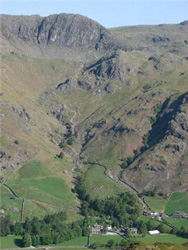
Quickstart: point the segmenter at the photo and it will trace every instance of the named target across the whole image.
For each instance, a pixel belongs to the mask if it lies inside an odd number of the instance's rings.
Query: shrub
[[[108,240],[107,245],[107,247],[111,247],[110,248],[114,246],[115,243],[114,240]]]
[[[19,144],[19,140],[16,139],[14,142],[15,144]]]

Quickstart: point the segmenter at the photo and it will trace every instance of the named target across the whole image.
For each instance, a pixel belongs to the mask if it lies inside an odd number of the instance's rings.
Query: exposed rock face
[[[169,38],[167,37],[163,37],[159,36],[157,37],[153,37],[152,40],[154,43],[161,42],[165,42],[169,41]]]
[[[65,94],[67,94],[71,92],[71,91],[75,89],[75,84],[77,83],[73,80],[75,79],[67,79],[63,82],[59,83],[56,87],[56,91],[60,91]]]
[[[58,105],[54,103],[50,108],[50,113],[62,124],[66,123],[64,121],[64,117],[66,112],[66,108],[65,105],[61,104],[63,105]]]
[[[59,46],[66,46],[70,48],[93,48],[97,50],[102,49],[108,50],[109,49],[115,49],[118,47],[117,42],[114,36],[106,29],[102,26],[96,22],[86,17],[80,15],[68,14],[55,14],[44,18],[39,16],[11,16],[3,15],[1,16],[2,22],[2,27],[3,35],[8,38],[12,36],[12,35],[18,37],[26,42],[33,42],[37,44],[53,44]]]
[[[89,90],[92,88],[92,84],[88,81],[84,81],[78,80],[78,85],[79,85],[84,88],[84,89]]]
[[[124,173],[124,178],[131,181],[135,186],[136,188],[140,189],[144,188],[149,190],[154,186],[160,189],[165,187],[166,190],[171,191],[175,188],[181,190],[187,190],[187,182],[186,182],[188,174],[187,156],[188,136],[186,129],[188,118],[187,110],[188,104],[188,92],[180,96],[171,96],[165,101],[156,121],[149,133],[148,149],[135,160]],[[168,185],[171,180],[177,185]],[[136,178],[140,178],[140,182],[135,182]],[[161,182],[162,177],[164,181]]]
[[[105,88],[106,91],[111,93],[113,91],[112,87],[108,84],[107,80],[117,80],[124,83],[128,83],[129,74],[131,70],[129,66],[127,64],[126,66],[126,61],[124,61],[124,55],[125,51],[119,50],[115,52],[117,53],[113,53],[109,56],[103,57],[94,63],[90,65],[84,67],[82,75],[88,75],[86,74],[93,76],[95,79],[95,85],[99,86],[102,85],[102,82],[106,82],[107,84]]]
[[[163,105],[163,109],[161,113],[160,113],[157,121],[153,126],[151,131],[150,132],[150,138],[149,142],[150,146],[152,146],[157,143],[161,140],[166,136],[168,135],[172,135],[183,140],[185,139],[185,134],[181,129],[179,125],[180,125],[184,127],[186,126],[187,118],[184,112],[181,111],[182,107],[183,106],[187,105],[188,99],[188,95],[186,92],[185,94],[176,99],[174,102],[171,102],[171,98],[167,99],[165,103]]]

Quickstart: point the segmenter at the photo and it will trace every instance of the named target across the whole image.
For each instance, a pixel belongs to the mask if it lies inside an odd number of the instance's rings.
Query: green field
[[[187,213],[188,213],[188,192],[181,192],[183,193],[178,192],[177,193],[173,193],[170,198],[166,206],[165,211],[166,214],[171,214],[175,212],[176,211],[183,211]]]
[[[165,222],[166,221],[171,224],[178,228],[181,228],[182,226],[188,230],[188,220],[186,219],[172,218],[165,218]]]
[[[49,176],[50,172],[47,168],[45,168],[44,164],[42,162],[38,161],[32,161],[30,162],[19,169],[18,173],[19,177],[19,179],[24,179],[37,178],[42,177]]]
[[[150,197],[144,197],[144,199],[151,209],[158,212],[163,212],[165,208],[167,202],[166,201],[166,200],[152,198]]]
[[[179,244],[183,244],[187,242],[188,242],[188,239],[182,238],[175,235],[167,234],[160,234],[158,235],[152,236],[148,235],[144,237],[136,237],[135,239],[138,241],[146,243],[151,243],[151,244],[159,242],[162,243],[166,243]]]
[[[22,243],[21,238],[20,236],[8,236],[6,237],[2,237],[0,238],[1,244],[1,249],[6,248],[15,248],[22,247]],[[108,241],[109,240],[113,239],[115,243],[120,243],[122,239],[122,237],[118,236],[108,236],[94,235],[90,237],[90,243],[98,242],[102,244],[106,244]],[[79,237],[62,243],[56,245],[59,247],[60,246],[85,246],[87,243],[87,237]],[[53,244],[52,246],[54,246]]]
[[[144,237],[135,237],[134,240],[141,242],[151,244],[157,243],[162,243],[183,244],[187,242],[188,242],[188,240],[184,238],[178,237],[174,235],[166,234],[159,234],[161,235],[151,236],[148,235]],[[17,248],[22,247],[22,243],[21,238],[20,236],[8,236],[6,237],[1,237],[0,239],[1,245],[1,249],[12,248]],[[122,237],[118,236],[110,236],[92,235],[90,239],[90,243],[99,242],[97,243],[105,244],[110,240],[114,240],[115,243],[120,243],[122,239]],[[60,246],[64,247],[75,246],[79,246],[81,247],[86,245],[87,243],[87,237],[80,237],[67,241],[57,245],[59,250]],[[55,245],[50,245],[53,246]]]
[[[172,214],[176,211],[183,211],[187,213],[188,213],[188,192],[175,192],[177,193],[173,193],[168,200],[161,199],[154,197],[144,197],[144,198],[146,202],[152,210],[159,212],[164,212],[167,214]]]
[[[15,220],[19,221],[21,217],[21,213],[22,199],[15,198],[12,194],[5,186],[1,185],[1,191],[0,189],[1,195],[2,209],[4,209],[5,213],[5,215],[7,215],[9,214],[13,220]]]
[[[101,166],[95,165],[86,165],[89,167],[87,171],[84,174],[84,184],[86,188],[88,194],[89,194],[94,198],[98,197],[99,198],[105,198],[105,197],[120,193],[122,192],[122,189],[112,180],[107,176],[104,173],[105,169]]]
[[[41,179],[19,180],[20,181],[11,180],[7,183],[16,190],[23,189],[26,191],[20,195],[25,196],[23,197],[27,198],[27,194],[26,190],[28,191],[32,190],[32,192],[39,191],[41,191],[41,193],[45,193],[44,192],[53,196],[59,199],[61,199],[67,201],[71,199],[72,198],[70,193],[67,188],[63,179],[59,177],[46,177]],[[21,194],[19,193],[21,192],[17,191],[18,194]]]
[[[21,218],[21,209],[23,200],[24,198],[24,202],[23,219],[27,216],[31,217],[34,215],[40,217],[40,218],[50,213],[54,213],[58,211],[67,211],[68,215],[72,218],[73,213],[75,219],[80,217],[77,213],[77,207],[78,203],[76,200],[76,196],[70,191],[72,184],[71,175],[68,174],[72,166],[65,157],[61,162],[58,158],[53,164],[54,159],[50,159],[46,164],[39,161],[33,161],[23,166],[13,174],[12,174],[6,184],[14,191],[19,198],[17,198],[6,188],[2,185],[2,207],[5,211],[5,214],[10,214],[11,219],[19,221]],[[66,178],[61,174],[64,168],[67,172]],[[60,176],[57,175],[60,173]]]
[[[73,195],[68,188],[63,178],[57,176],[51,172],[49,171],[48,166],[43,166],[45,165],[40,162],[36,161],[33,161],[26,165],[25,165],[18,170],[15,174],[7,183],[16,193],[19,196],[23,198],[30,198],[45,202],[51,197],[52,199],[55,198],[67,201],[71,200],[73,197]],[[47,199],[44,198],[47,197]]]
[[[0,247],[1,249],[10,248],[17,248],[22,247],[22,239],[21,241],[22,237],[20,236],[6,236],[4,237],[0,237]]]
[[[96,235],[92,235],[90,238],[90,242],[91,244],[97,242],[103,244],[107,244],[108,240],[114,240],[115,243],[120,243],[123,238],[119,236],[110,236]],[[87,244],[87,237],[80,237],[73,239],[69,241],[64,242],[60,244],[57,245],[60,246],[82,246]]]

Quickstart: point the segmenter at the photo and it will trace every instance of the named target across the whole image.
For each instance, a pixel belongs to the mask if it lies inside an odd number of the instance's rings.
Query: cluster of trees
[[[75,130],[74,135],[72,131],[71,123],[67,122],[66,124],[65,122],[66,130],[66,134],[65,132],[64,136],[59,144],[59,147],[62,149],[67,149],[69,144],[69,146],[73,145],[74,142],[76,137],[78,136],[77,132]]]
[[[171,229],[167,226],[166,226],[162,223],[161,223],[157,225],[156,226],[156,222],[152,220],[150,220],[147,222],[141,221],[137,222],[138,233],[144,235],[146,235],[148,231],[152,230],[156,230],[156,229],[160,231],[162,233],[170,233],[171,231]]]
[[[156,194],[157,193],[153,190],[148,190],[150,191],[143,190],[143,192],[139,195],[144,196],[154,197]]]
[[[161,192],[157,192],[154,190],[148,190],[150,191],[143,190],[143,191],[140,195],[140,197],[146,196],[150,197],[154,197],[158,195],[159,196],[166,199],[167,198],[167,194],[164,193],[160,191]]]
[[[124,169],[126,168],[133,162],[134,158],[133,157],[129,157],[127,158],[123,158],[122,161],[121,168]]]
[[[0,222],[1,226],[1,236],[6,236],[10,234],[18,235],[23,236],[23,247],[27,247],[31,245],[35,246],[42,245],[56,244],[65,241],[81,236],[87,236],[90,234],[89,221],[86,219],[75,222],[69,224],[66,222],[67,216],[65,212],[61,212],[54,214],[45,216],[41,221],[36,217],[31,219],[27,218],[24,223],[18,222],[14,224],[11,220],[9,216],[2,217]]]
[[[185,229],[183,226],[179,229],[173,228],[171,232],[172,234],[176,234],[176,235],[184,238],[188,238],[188,229]]]
[[[86,193],[84,185],[82,178],[78,178],[77,182],[78,181],[74,191],[77,192],[77,193],[79,197],[82,201],[81,207],[81,211],[82,215],[86,217],[91,216],[96,216],[104,218],[110,219],[112,223],[112,226],[118,227],[122,225],[123,226],[129,226],[131,222],[132,223],[136,221],[136,220],[139,216],[140,212],[140,208],[134,195],[126,192],[127,193],[122,193],[116,196],[106,198],[102,200],[100,199],[91,199],[91,197],[87,194]]]

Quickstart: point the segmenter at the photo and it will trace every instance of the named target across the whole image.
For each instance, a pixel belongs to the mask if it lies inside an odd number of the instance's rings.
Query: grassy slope
[[[8,51],[16,49],[6,47],[3,54],[2,65],[6,73],[2,74],[3,109],[6,114],[6,119],[2,119],[2,127],[3,131],[1,139],[1,145],[8,153],[12,155],[13,162],[18,170],[10,170],[2,173],[5,178],[8,178],[7,184],[11,186],[20,199],[11,200],[12,194],[7,190],[3,192],[2,206],[5,210],[7,215],[7,206],[13,207],[18,207],[19,212],[8,211],[13,219],[20,220],[21,216],[21,210],[22,198],[25,198],[24,209],[24,217],[28,215],[30,216],[37,215],[40,217],[45,215],[46,213],[58,211],[64,209],[70,213],[77,217],[77,203],[75,195],[71,193],[73,175],[72,170],[74,166],[70,157],[66,155],[63,160],[54,157],[60,152],[55,139],[54,142],[50,141],[49,134],[55,134],[58,130],[57,137],[58,141],[65,129],[57,120],[46,114],[45,108],[40,102],[42,93],[55,85],[74,71],[77,65],[71,62],[67,64],[61,59],[41,59],[28,57],[21,55],[20,52],[13,54]],[[23,107],[30,116],[30,120],[26,122],[10,109],[12,105],[21,111]],[[14,142],[15,138],[20,142],[17,146]],[[23,159],[27,163],[23,164]],[[62,173],[66,170],[67,174]]]
[[[165,213],[170,214],[174,213],[176,211],[183,211],[187,213],[188,211],[188,205],[187,207],[188,201],[188,193],[186,192],[182,192],[184,193],[173,193],[170,198],[165,209]]]
[[[21,168],[13,174],[7,183],[16,193],[20,198],[24,198],[24,218],[27,216],[32,216],[34,214],[40,217],[45,215],[45,213],[54,212],[58,210],[64,210],[68,211],[68,214],[74,214],[75,219],[77,217],[76,215],[77,211],[76,206],[77,203],[76,198],[70,191],[72,185],[71,182],[71,166],[66,166],[66,164],[71,164],[65,160],[67,159],[60,160],[57,159],[56,161],[53,161],[53,165],[43,162],[34,161],[27,164]],[[65,177],[61,171],[68,169]],[[13,207],[13,202],[9,202]],[[63,165],[65,162],[65,168]]]
[[[23,172],[23,177],[20,173],[23,169],[17,171],[10,176],[12,172],[4,173],[4,177],[9,177],[8,184],[10,184],[20,196],[25,198],[25,214],[31,215],[36,213],[43,216],[47,211],[46,205],[51,212],[57,209],[65,208],[63,202],[68,200],[76,213],[76,197],[70,192],[72,185],[73,176],[71,172],[73,165],[71,158],[67,157],[61,161],[53,157],[60,152],[56,141],[52,142],[49,137],[49,133],[54,134],[56,130],[60,131],[59,139],[65,129],[58,121],[45,113],[48,111],[50,104],[54,101],[60,104],[65,103],[68,108],[67,117],[68,121],[73,115],[75,110],[76,115],[74,121],[79,134],[78,139],[74,146],[76,149],[80,149],[83,141],[86,129],[92,127],[93,123],[102,118],[106,119],[107,123],[107,130],[115,124],[115,120],[119,118],[123,120],[122,125],[134,128],[142,124],[139,135],[117,135],[112,132],[106,137],[102,136],[103,131],[97,131],[94,139],[89,142],[86,149],[82,154],[91,159],[94,158],[107,166],[110,173],[116,175],[120,169],[119,164],[121,158],[133,155],[133,150],[142,145],[142,141],[141,137],[152,127],[149,121],[151,114],[150,110],[153,105],[169,96],[175,92],[185,92],[187,88],[187,81],[186,76],[180,76],[180,72],[187,70],[187,61],[182,58],[182,52],[173,54],[168,52],[160,54],[156,46],[156,53],[161,61],[159,66],[160,70],[156,72],[153,62],[149,62],[148,59],[153,53],[142,51],[138,51],[128,52],[123,54],[123,61],[133,72],[128,80],[134,84],[126,86],[121,91],[117,91],[113,94],[108,94],[96,95],[95,92],[89,91],[89,92],[79,88],[70,94],[64,95],[53,91],[56,85],[70,76],[74,76],[81,64],[57,59],[35,58],[27,57],[20,54],[11,54],[10,51],[17,50],[9,45],[11,47],[4,50],[2,67],[6,70],[2,75],[3,97],[5,104],[4,110],[7,119],[3,119],[2,125],[3,129],[2,146],[14,156],[18,164],[19,168],[23,165],[17,157],[21,152],[28,151],[28,156],[25,160],[26,162],[30,161],[41,162],[45,169],[42,173],[43,178],[41,181],[41,173],[37,172],[34,178],[30,178],[30,173]],[[94,195],[101,194],[99,187],[106,191],[104,194],[118,192],[119,188],[113,183],[102,173],[103,171],[94,167],[86,172],[88,180],[87,185],[90,190],[95,189]],[[135,96],[143,95],[143,99],[146,99],[153,94],[158,93],[157,97],[152,99],[153,103],[148,106],[145,111],[138,114],[127,117],[128,111],[136,109],[143,106],[143,100],[133,100]],[[21,120],[18,115],[13,113],[7,102],[21,109],[24,107],[31,117],[30,121],[26,123]],[[49,92],[49,100],[52,102],[47,106],[41,95],[45,90]],[[58,179],[57,190],[53,191],[46,184],[52,185]],[[149,83],[151,87],[147,93],[143,94],[143,87]],[[100,175],[99,182],[91,178],[93,175],[98,176]],[[19,145],[14,144],[15,139],[19,139]],[[64,175],[62,170],[68,170],[68,174]],[[143,75],[138,75],[137,71],[143,71]],[[104,181],[104,187],[100,184]],[[30,208],[33,203],[33,209]],[[63,198],[62,202],[59,198]]]
[[[122,189],[112,180],[104,174],[104,170],[105,171],[103,167],[97,165],[93,165],[88,167],[88,170],[86,170],[83,176],[84,176],[84,184],[87,192],[92,198],[96,198],[96,197],[100,198],[104,198],[108,196],[109,196],[122,192]]]

